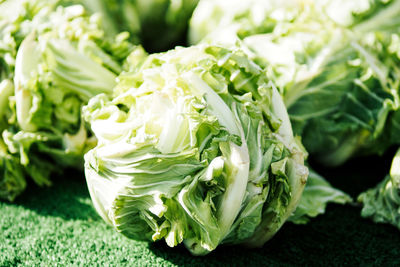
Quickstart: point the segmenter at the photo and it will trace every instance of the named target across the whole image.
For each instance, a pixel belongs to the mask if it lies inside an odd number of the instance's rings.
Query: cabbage
[[[19,161],[19,158],[13,155],[8,151],[7,147],[2,138],[0,138],[0,199],[6,199],[10,201],[14,200],[16,196],[20,194],[26,187],[26,180],[24,179],[24,175],[23,168]],[[5,79],[0,82],[0,132],[9,127],[8,119],[11,115],[11,111],[9,107],[9,97],[13,95],[14,91],[13,83],[9,79]]]
[[[148,51],[155,52],[165,51],[179,45],[185,44],[185,38],[189,20],[196,5],[199,0],[104,0],[61,0],[65,4],[77,3],[83,5],[93,12],[102,14],[103,18],[104,27],[107,32],[111,34],[116,34],[121,31],[128,31],[132,37],[132,41],[136,43],[140,42]]]
[[[327,166],[336,166],[357,155],[382,153],[392,144],[380,136],[384,134],[389,114],[398,108],[398,82],[400,78],[399,60],[396,43],[399,38],[398,31],[400,24],[400,1],[353,1],[349,3],[341,1],[316,1],[311,4],[301,1],[290,1],[282,5],[274,1],[255,1],[243,2],[241,8],[232,7],[217,20],[219,24],[215,25],[210,16],[224,5],[225,1],[211,1],[203,0],[195,11],[191,23],[191,36],[200,36],[196,40],[206,35],[204,29],[211,24],[213,29],[204,41],[232,46],[238,41],[256,63],[264,67],[269,78],[275,82],[283,95],[295,133],[300,135],[307,150],[315,159]]]
[[[57,6],[58,1],[10,1],[0,4],[0,34],[3,38],[0,43],[5,49],[0,51],[0,60],[5,67],[2,76],[7,81],[8,95],[2,95],[2,104],[7,112],[1,129],[4,159],[12,158],[13,164],[3,163],[5,189],[4,198],[12,199],[24,189],[26,183],[16,182],[29,176],[39,185],[51,185],[50,177],[53,172],[60,172],[64,167],[83,168],[83,154],[95,145],[96,141],[92,136],[89,128],[81,118],[81,109],[93,95],[101,93],[111,93],[117,76],[123,69],[123,61],[134,48],[126,39],[130,36],[126,33],[121,33],[112,39],[107,36],[101,27],[100,15],[87,15],[84,8],[79,5],[65,7]],[[17,175],[8,170],[12,164],[24,170]]]
[[[303,143],[312,158],[326,166],[337,166],[356,156],[383,153],[392,145],[398,145],[400,141],[398,131],[400,123],[399,108],[400,52],[400,1],[361,0],[355,1],[288,1],[283,4],[278,1],[255,1],[242,2],[240,7],[227,7],[225,1],[213,1],[201,0],[195,11],[191,23],[190,34],[192,42],[198,42],[201,38],[205,42],[222,44],[228,47],[239,45],[258,64],[263,67],[269,78],[274,81],[283,96],[293,127],[294,133],[300,135]],[[323,198],[311,194],[311,190],[306,189],[300,206],[311,217],[318,210],[323,211],[325,206],[319,199],[335,201],[335,191],[321,188],[319,192]],[[380,213],[379,206],[372,206],[372,192],[358,199],[368,201],[369,211],[362,214],[372,214],[372,207],[376,208],[375,213]],[[386,202],[399,206],[393,199],[385,197],[380,185],[374,190],[376,200],[381,192]],[[306,203],[312,199],[321,204],[318,209]],[[384,212],[400,215],[389,208]],[[331,192],[330,198],[326,198],[326,192]],[[387,178],[385,185],[391,180]]]
[[[14,127],[15,110],[14,89],[13,79],[15,67],[17,50],[26,34],[28,29],[23,26],[25,21],[29,20],[37,14],[46,4],[42,1],[5,1],[0,4],[0,133]],[[0,198],[12,201],[26,189],[26,169],[21,163],[18,153],[11,153],[2,135],[0,135]],[[49,1],[48,6],[53,8],[53,2]]]
[[[267,79],[259,67],[251,61],[239,50],[233,51],[216,46],[201,45],[188,48],[178,48],[169,52],[142,57],[137,55],[128,72],[121,74],[112,99],[103,94],[93,97],[84,109],[85,120],[89,122],[98,141],[98,145],[85,155],[85,170],[88,187],[95,207],[101,217],[118,231],[130,238],[149,241],[164,240],[171,247],[183,243],[194,255],[203,255],[213,250],[220,244],[244,244],[251,247],[261,246],[275,234],[296,207],[308,175],[307,168],[303,165],[304,151],[294,137],[284,104],[277,90]]]
[[[363,217],[367,217],[378,223],[389,223],[400,229],[400,150],[398,150],[393,160],[390,172],[375,188],[370,189],[363,193],[358,197],[358,201],[362,203],[363,207],[361,213]]]
[[[306,5],[311,1],[304,3],[306,1],[289,0],[284,2],[277,0],[269,0],[265,1],[255,0],[246,0],[248,1],[234,0],[229,1],[221,0],[200,0],[193,13],[190,23],[188,38],[190,44],[195,44],[205,39],[203,38],[217,40],[225,43],[236,38],[242,39],[255,34],[274,32],[277,28],[283,27],[299,17],[305,10],[300,9],[304,5],[305,9],[310,8]],[[217,34],[207,37],[214,32],[219,32]]]

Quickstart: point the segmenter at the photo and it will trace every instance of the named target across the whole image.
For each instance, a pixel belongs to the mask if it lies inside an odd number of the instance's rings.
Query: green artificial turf
[[[360,207],[330,205],[326,214],[315,219],[307,225],[295,225],[287,223],[275,237],[262,248],[250,250],[239,247],[220,247],[206,257],[193,257],[183,247],[169,248],[162,242],[150,244],[130,240],[117,233],[103,222],[93,209],[84,179],[80,173],[68,172],[62,177],[54,177],[54,186],[50,188],[39,188],[32,184],[29,185],[29,190],[14,203],[0,202],[0,266],[175,266],[257,266],[264,265],[307,266],[314,265],[325,266],[336,265],[363,266],[367,265],[386,266],[400,266],[400,230],[388,225],[378,225],[359,217]],[[344,188],[354,196],[363,190],[377,182],[384,173],[388,161],[375,158],[351,162],[342,168],[331,170],[320,170],[325,176],[329,176],[336,186]]]

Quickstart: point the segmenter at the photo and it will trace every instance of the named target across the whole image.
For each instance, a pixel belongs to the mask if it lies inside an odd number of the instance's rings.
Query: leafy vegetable
[[[258,64],[263,67],[269,78],[276,83],[284,98],[295,134],[301,135],[303,143],[312,158],[327,166],[338,166],[354,156],[373,154],[381,154],[394,144],[398,145],[400,140],[398,133],[400,118],[398,110],[399,105],[400,65],[399,57],[400,1],[368,1],[364,0],[354,1],[288,1],[284,3],[277,1],[243,1],[236,6],[229,7],[224,1],[213,1],[201,0],[195,11],[191,23],[190,34],[192,42],[198,42],[201,38],[205,42],[216,43],[229,47],[238,45]],[[310,215],[318,210],[309,205]],[[304,199],[308,201],[311,197],[305,193]],[[375,190],[375,199],[380,194]],[[325,190],[321,189],[320,194],[324,195]]]
[[[299,203],[293,215],[288,220],[294,223],[301,224],[308,223],[310,219],[324,213],[328,203],[344,204],[352,202],[352,198],[348,195],[341,191],[337,189],[332,187],[326,180],[311,169],[309,169],[310,171],[306,186],[303,193]]]
[[[6,174],[3,179],[8,181],[7,184],[19,184],[18,194],[25,187],[25,183],[13,181],[12,177],[21,181],[28,174],[38,185],[50,185],[50,173],[61,171],[64,167],[83,168],[83,154],[96,144],[96,140],[92,137],[88,127],[81,118],[81,108],[93,96],[100,93],[110,93],[115,85],[115,78],[122,70],[123,61],[134,48],[126,39],[130,36],[126,33],[122,33],[111,40],[102,30],[99,15],[88,16],[81,5],[65,7],[58,6],[58,1],[6,1],[0,6],[1,14],[0,18],[2,45],[6,48],[1,56],[6,67],[3,77],[9,78],[7,88],[11,88],[11,78],[14,84],[8,94],[3,96],[3,107],[10,110],[4,118],[4,126],[2,130],[4,158],[12,158],[14,166],[19,162],[23,171],[15,175]],[[7,185],[5,191],[11,192],[8,198],[4,192],[5,198],[13,199],[17,194],[12,187]],[[5,11],[12,7],[16,7],[15,12],[9,15]],[[3,163],[5,170],[9,169],[10,164]]]
[[[88,187],[95,206],[100,215],[120,232],[130,238],[153,241],[164,239],[170,247],[183,242],[193,254],[202,255],[214,250],[220,243],[232,244],[243,243],[249,246],[260,246],[275,234],[295,208],[301,195],[308,173],[303,163],[304,152],[293,136],[291,127],[283,102],[274,86],[267,80],[258,66],[250,61],[241,50],[232,51],[216,46],[201,45],[188,48],[180,48],[164,53],[151,55],[146,58],[138,56],[130,72],[119,75],[114,98],[110,99],[103,94],[92,98],[84,109],[84,114],[98,140],[98,145],[85,155],[85,168]]]
[[[185,37],[188,26],[188,22],[196,5],[199,0],[106,0],[63,0],[65,4],[76,3],[83,4],[92,12],[101,13],[103,17],[104,26],[107,32],[114,34],[123,31],[128,31],[133,38],[133,42],[137,43],[140,42],[148,51],[155,52],[165,51],[179,45],[185,44]]]
[[[280,28],[288,25],[299,17],[306,9],[309,2],[288,0],[284,2],[277,0],[269,0],[265,1],[255,0],[249,0],[245,1],[235,0],[228,1],[220,0],[200,0],[196,8],[190,21],[189,36],[189,41],[192,45],[198,43],[204,39],[214,39],[214,41],[228,42],[238,38],[242,39],[255,34],[274,32],[275,28]],[[302,5],[304,5],[304,10],[301,9]],[[217,31],[219,34],[212,34]]]
[[[15,116],[14,86],[13,81],[17,50],[22,41],[27,29],[21,26],[23,21],[29,20],[39,12],[44,6],[44,1],[5,1],[0,4],[0,133],[6,130],[13,127],[12,122]],[[11,201],[26,188],[25,169],[21,163],[20,158],[18,154],[11,154],[2,135],[0,139],[0,198]],[[48,2],[49,8],[54,2]]]
[[[278,6],[274,1],[262,1],[244,2],[241,7],[218,20],[222,25],[208,36],[205,41],[234,45],[236,41],[245,46],[248,53],[257,63],[264,67],[268,75],[278,86],[282,92],[296,134],[301,135],[307,151],[316,159],[326,165],[335,166],[344,162],[352,156],[361,154],[382,153],[391,143],[379,138],[383,133],[390,112],[398,108],[398,85],[400,78],[399,59],[396,55],[395,44],[399,37],[397,30],[399,29],[400,1],[393,0],[382,2],[354,1],[358,4],[338,4],[334,1],[317,1],[311,5],[297,1]],[[192,35],[204,36],[201,30],[207,26],[214,11],[208,11],[222,9],[222,1],[205,1],[207,8],[202,9],[202,1],[198,6],[193,17],[191,31]],[[341,12],[332,12],[341,8]],[[269,20],[261,19],[269,16]]]
[[[24,178],[23,168],[20,163],[18,157],[11,155],[6,146],[2,138],[0,138],[0,199],[6,199],[12,201],[19,194],[24,190],[26,186],[26,182]],[[9,97],[13,95],[14,89],[13,84],[9,79],[4,79],[0,84],[0,132],[8,127],[8,119],[11,115],[10,114],[11,112],[8,106],[9,102]]]
[[[386,176],[384,180],[378,184],[375,188],[369,190],[361,194],[358,198],[359,202],[363,203],[362,216],[371,218],[378,223],[390,223],[400,229],[400,157],[400,150],[398,150],[392,163],[390,174]]]

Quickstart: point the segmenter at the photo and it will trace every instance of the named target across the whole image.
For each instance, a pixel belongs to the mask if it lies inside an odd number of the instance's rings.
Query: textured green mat
[[[0,266],[96,266],[155,266],[203,266],[218,265],[222,266],[299,265],[317,265],[321,266],[338,265],[353,265],[400,266],[400,231],[388,225],[378,225],[359,217],[359,207],[330,205],[326,214],[317,218],[307,225],[303,226],[285,224],[281,231],[261,249],[247,250],[241,247],[219,247],[216,251],[205,257],[193,257],[182,247],[172,249],[161,243],[150,244],[130,240],[116,233],[99,218],[92,207],[83,177],[79,174],[71,172],[59,177],[52,188],[39,188],[30,184],[30,190],[14,203],[0,202]],[[328,171],[324,175],[336,178],[334,182],[338,186],[345,188],[354,195],[375,183],[387,167],[383,160],[370,159],[351,162],[342,168]],[[364,169],[365,166],[375,166],[373,171]]]

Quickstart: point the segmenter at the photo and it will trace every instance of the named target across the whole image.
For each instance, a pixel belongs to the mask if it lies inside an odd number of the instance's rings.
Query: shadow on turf
[[[282,235],[282,231],[276,235],[273,239],[268,242],[261,248],[248,248],[238,245],[219,245],[216,250],[204,256],[194,256],[182,245],[172,248],[167,246],[163,241],[149,244],[149,248],[156,256],[168,261],[177,266],[298,266],[299,263],[310,265],[315,261],[311,258],[307,258],[302,260],[298,259],[303,257],[304,251],[297,251],[301,253],[291,255],[289,247],[293,247],[292,245],[296,240],[294,233],[300,230],[303,226],[297,226],[291,225],[287,233]]]
[[[53,185],[49,187],[39,187],[33,183],[29,183],[25,192],[13,203],[10,205],[18,205],[31,210],[41,215],[59,217],[68,220],[101,220],[92,206],[84,176],[82,173],[72,170],[68,170],[61,176],[52,178]]]
[[[327,167],[319,165],[315,158],[310,157],[309,162],[313,169],[331,183],[335,187],[344,191],[356,199],[360,193],[376,186],[388,173],[394,156],[397,150],[397,147],[391,147],[385,154],[381,156],[357,157],[350,160],[340,166],[334,167]]]
[[[262,249],[258,249],[252,250],[237,246],[219,246],[216,250],[205,256],[194,256],[182,245],[173,248],[169,247],[162,241],[149,244],[149,248],[154,255],[170,262],[175,265],[180,266],[236,266],[239,264],[244,263],[244,258],[252,258],[247,262],[253,267],[256,263],[257,255],[262,255],[263,253]]]
[[[262,248],[248,249],[238,246],[221,246],[206,256],[202,257],[192,256],[183,245],[173,248],[168,247],[164,241],[150,244],[149,248],[152,253],[178,266],[344,266],[400,266],[400,232],[391,225],[374,224],[369,220],[361,218],[359,214],[360,209],[355,207],[336,205],[328,205],[328,213],[316,218],[306,225],[295,225],[287,222],[272,240],[266,243]]]

